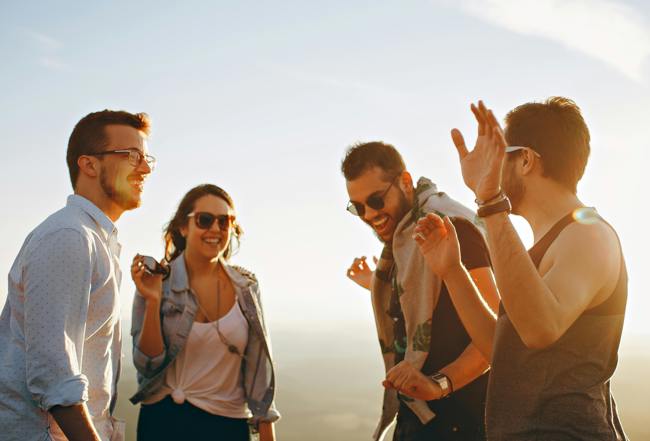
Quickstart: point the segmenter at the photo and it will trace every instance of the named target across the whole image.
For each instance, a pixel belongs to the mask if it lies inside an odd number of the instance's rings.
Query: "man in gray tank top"
[[[431,270],[443,278],[456,309],[474,344],[492,361],[486,409],[488,440],[626,440],[610,389],[610,379],[615,369],[627,298],[627,273],[618,238],[614,230],[591,208],[587,208],[577,197],[577,184],[583,174],[589,154],[589,132],[578,106],[568,98],[554,97],[542,103],[527,103],[516,108],[507,115],[505,133],[491,111],[480,102],[472,110],[478,122],[478,139],[473,150],[469,152],[459,131],[451,131],[459,155],[464,181],[476,195],[479,216],[483,218],[488,234],[488,244],[501,299],[500,311],[496,317],[484,304],[460,260],[456,233],[450,220],[431,214],[419,221],[414,237]],[[509,218],[510,212],[524,216],[534,232],[535,245],[527,252]],[[401,387],[412,391],[425,387],[426,378],[415,376]]]

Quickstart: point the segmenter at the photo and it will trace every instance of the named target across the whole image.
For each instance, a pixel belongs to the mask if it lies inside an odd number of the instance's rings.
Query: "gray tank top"
[[[624,260],[621,252],[621,268],[617,287],[604,302],[584,312],[556,343],[541,350],[527,348],[521,340],[501,304],[497,322],[486,410],[487,433],[489,441],[516,441],[628,440],[621,425],[610,389],[610,379],[617,365],[617,355],[622,331],[627,295],[627,274]],[[545,253],[564,228],[575,221],[571,213],[558,222],[528,253],[537,268]]]

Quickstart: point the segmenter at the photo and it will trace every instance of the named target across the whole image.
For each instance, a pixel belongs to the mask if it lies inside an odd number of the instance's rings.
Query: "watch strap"
[[[501,212],[505,212],[509,213],[512,211],[512,207],[510,201],[507,196],[504,195],[502,199],[501,199],[496,202],[485,205],[478,206],[477,214],[479,217],[484,218]]]

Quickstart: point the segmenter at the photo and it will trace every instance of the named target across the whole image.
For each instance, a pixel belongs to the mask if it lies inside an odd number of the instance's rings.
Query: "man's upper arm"
[[[89,239],[74,229],[60,229],[39,239],[25,260],[24,276],[25,286],[25,307],[24,326],[26,353],[27,386],[38,405],[45,410],[56,405],[67,406],[87,401],[87,379],[81,372],[81,365],[92,273]]]
[[[453,222],[457,232],[461,253],[461,260],[486,303],[495,314],[498,310],[499,298],[498,293],[491,268],[491,263],[486,241],[476,226],[467,220],[459,218],[455,218]]]
[[[603,223],[584,225],[575,223],[569,226],[558,238],[553,246],[552,252],[548,257],[551,263],[543,276],[543,280],[550,292],[552,302],[555,306],[553,313],[556,338],[560,337],[590,305],[602,289],[617,275],[620,264],[620,250],[617,238],[611,228]]]

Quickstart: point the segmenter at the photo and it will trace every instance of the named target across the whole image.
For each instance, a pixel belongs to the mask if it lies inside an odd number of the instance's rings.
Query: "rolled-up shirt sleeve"
[[[25,257],[24,267],[24,323],[27,387],[37,405],[45,411],[54,406],[68,406],[88,401],[88,379],[81,373],[81,368],[92,275],[92,246],[88,238],[75,229],[63,229],[50,233],[40,239]]]

